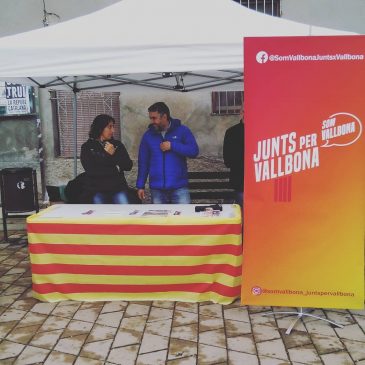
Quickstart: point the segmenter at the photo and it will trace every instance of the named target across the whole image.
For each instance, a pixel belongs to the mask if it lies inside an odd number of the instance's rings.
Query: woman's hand
[[[112,143],[108,142],[106,142],[104,148],[104,149],[108,154],[113,155],[114,155],[114,154],[116,150],[116,149]]]

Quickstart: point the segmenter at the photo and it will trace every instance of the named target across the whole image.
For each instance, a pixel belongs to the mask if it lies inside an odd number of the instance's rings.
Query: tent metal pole
[[[74,138],[73,143],[74,141],[74,147],[73,151],[74,155],[74,177],[78,176],[77,175],[77,94],[75,89],[73,92],[73,134]]]

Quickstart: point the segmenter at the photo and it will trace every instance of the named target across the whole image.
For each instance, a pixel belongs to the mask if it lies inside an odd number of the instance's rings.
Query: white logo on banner
[[[23,181],[19,181],[17,184],[17,188],[20,190],[26,189],[25,188],[25,183]]]
[[[252,288],[252,294],[256,296],[259,295],[263,294],[262,293],[262,291],[261,287],[257,286],[253,287]]]
[[[256,61],[261,64],[262,64],[267,62],[269,57],[268,58],[268,53],[264,51],[259,51],[261,52],[258,52],[256,56]]]
[[[358,117],[353,114],[345,112],[340,112],[330,115],[328,119],[327,119],[322,122],[322,139],[326,143],[320,147],[345,146],[347,146],[352,144],[357,141],[360,137],[362,133],[363,127],[361,121]],[[344,136],[349,134],[350,139],[342,143],[337,141],[337,143],[335,138]],[[336,117],[341,118],[343,119],[338,121]],[[335,142],[332,141],[333,138]]]

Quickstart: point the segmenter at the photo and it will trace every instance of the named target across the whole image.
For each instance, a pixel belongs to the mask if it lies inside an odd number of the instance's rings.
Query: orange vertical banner
[[[256,305],[345,308],[364,308],[364,244],[365,222],[365,142],[364,133],[365,109],[365,36],[320,36],[316,37],[292,37],[246,38],[244,44],[245,90],[245,170],[244,239],[242,303]]]

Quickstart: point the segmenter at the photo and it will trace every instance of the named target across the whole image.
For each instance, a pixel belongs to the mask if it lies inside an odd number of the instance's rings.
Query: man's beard
[[[161,132],[165,129],[160,125],[154,125],[155,130],[159,132]]]

